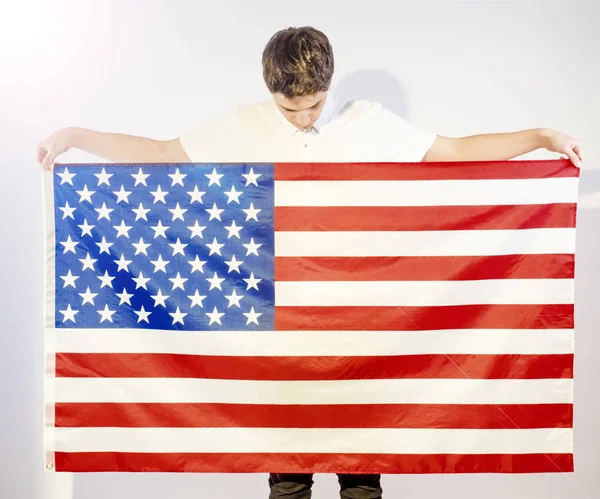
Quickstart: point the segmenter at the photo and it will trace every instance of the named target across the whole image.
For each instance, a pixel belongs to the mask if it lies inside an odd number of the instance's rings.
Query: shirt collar
[[[328,93],[325,104],[321,113],[321,114],[311,129],[305,132],[302,132],[287,120],[283,115],[276,104],[273,99],[266,103],[265,107],[270,116],[276,120],[290,135],[294,135],[298,133],[315,133],[319,134],[323,132],[325,127],[329,124],[336,115],[337,103],[336,97]]]

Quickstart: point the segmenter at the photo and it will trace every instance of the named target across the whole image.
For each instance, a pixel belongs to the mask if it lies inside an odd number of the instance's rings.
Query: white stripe
[[[45,338],[52,337],[58,352],[87,353],[156,353],[202,355],[239,356],[369,356],[435,354],[556,354],[573,353],[574,329],[473,329],[414,331],[209,331],[110,329],[68,329],[46,329]]]
[[[578,178],[549,178],[545,179],[456,180],[391,181],[276,181],[274,192],[275,206],[346,206],[350,207],[367,206],[453,206],[573,203],[577,201]]]
[[[56,402],[123,402],[202,403],[274,404],[367,404],[390,403],[463,404],[504,404],[571,403],[572,379],[528,379],[524,380],[468,379],[390,379],[323,381],[261,381],[173,378],[57,378],[55,382],[56,388]]]
[[[574,300],[574,279],[500,279],[498,280],[450,281],[285,281],[275,282],[275,306],[425,306],[443,306],[485,304],[571,304]]]
[[[44,268],[45,282],[43,312],[44,323],[46,328],[55,328],[55,261],[56,251],[54,209],[54,180],[55,172],[51,174],[42,174],[43,212],[43,220],[45,231],[45,253]],[[55,454],[53,430],[55,423],[55,409],[53,401],[55,400],[55,387],[54,382],[56,345],[54,344],[53,337],[44,337],[44,366],[45,380],[43,422],[44,427],[43,442],[44,459],[46,466],[55,462]],[[54,471],[54,466],[50,469]]]
[[[156,453],[287,453],[430,454],[514,454],[537,453],[572,453],[572,428],[516,429],[408,429],[284,428],[56,428],[56,449],[65,452],[133,452]]]
[[[336,257],[369,256],[475,256],[521,254],[575,254],[575,228],[547,228],[540,229],[505,230],[417,231],[375,232],[358,232],[354,231],[342,232],[314,232],[310,231],[294,232],[275,232],[275,251],[277,257],[304,256],[329,256]]]

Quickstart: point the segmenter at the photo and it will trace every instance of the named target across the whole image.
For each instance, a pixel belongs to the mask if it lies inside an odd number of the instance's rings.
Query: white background
[[[401,1],[351,0],[341,1],[145,0],[19,0],[0,2],[0,214],[2,238],[0,248],[0,497],[4,499],[91,499],[143,497],[147,499],[257,499],[268,497],[266,475],[216,475],[104,474],[69,476],[43,473],[42,438],[42,327],[43,245],[41,175],[33,160],[35,142],[59,127],[73,125],[167,139],[195,129],[232,105],[269,97],[261,77],[260,55],[267,39],[280,28],[310,24],[326,32],[335,48],[337,68],[333,86],[344,96],[378,100],[418,126],[452,136],[544,126],[554,127],[585,140],[587,158],[581,180],[576,279],[575,474],[503,475],[385,476],[385,498],[600,498],[599,347],[598,311],[600,236],[600,131],[597,120],[600,113],[600,1]],[[335,476],[317,475],[314,499],[338,497]],[[62,158],[62,162],[95,159],[75,151]],[[557,157],[540,150],[529,157]]]

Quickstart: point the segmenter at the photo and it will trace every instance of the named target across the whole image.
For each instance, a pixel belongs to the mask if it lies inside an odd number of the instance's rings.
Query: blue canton
[[[273,165],[180,164],[176,165],[77,165],[57,166],[54,176],[55,260],[55,306],[56,328],[136,328],[202,330],[274,330],[274,288]]]

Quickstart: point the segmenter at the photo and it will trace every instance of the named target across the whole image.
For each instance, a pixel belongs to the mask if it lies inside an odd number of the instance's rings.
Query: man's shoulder
[[[201,129],[204,133],[215,132],[213,133],[234,132],[238,129],[243,128],[246,124],[254,122],[259,118],[265,114],[264,107],[267,101],[260,101],[252,103],[236,104],[226,109],[209,120]]]
[[[355,99],[351,100],[338,101],[336,115],[342,122],[352,122],[356,124],[362,123],[366,126],[372,126],[381,122],[384,111],[384,108],[380,102],[366,100]]]
[[[268,123],[277,117],[273,101],[265,100],[248,103],[241,103],[233,106],[223,113],[218,121],[229,128],[234,129],[244,130],[250,127],[255,127],[263,123]]]
[[[269,109],[274,106],[273,100],[264,100],[260,101],[256,101],[248,103],[238,104],[234,106],[229,111],[236,116],[242,118],[258,116],[263,115],[271,110]]]
[[[344,108],[355,109],[366,112],[373,111],[379,111],[384,108],[380,102],[360,99],[350,99],[342,102],[341,106]]]

